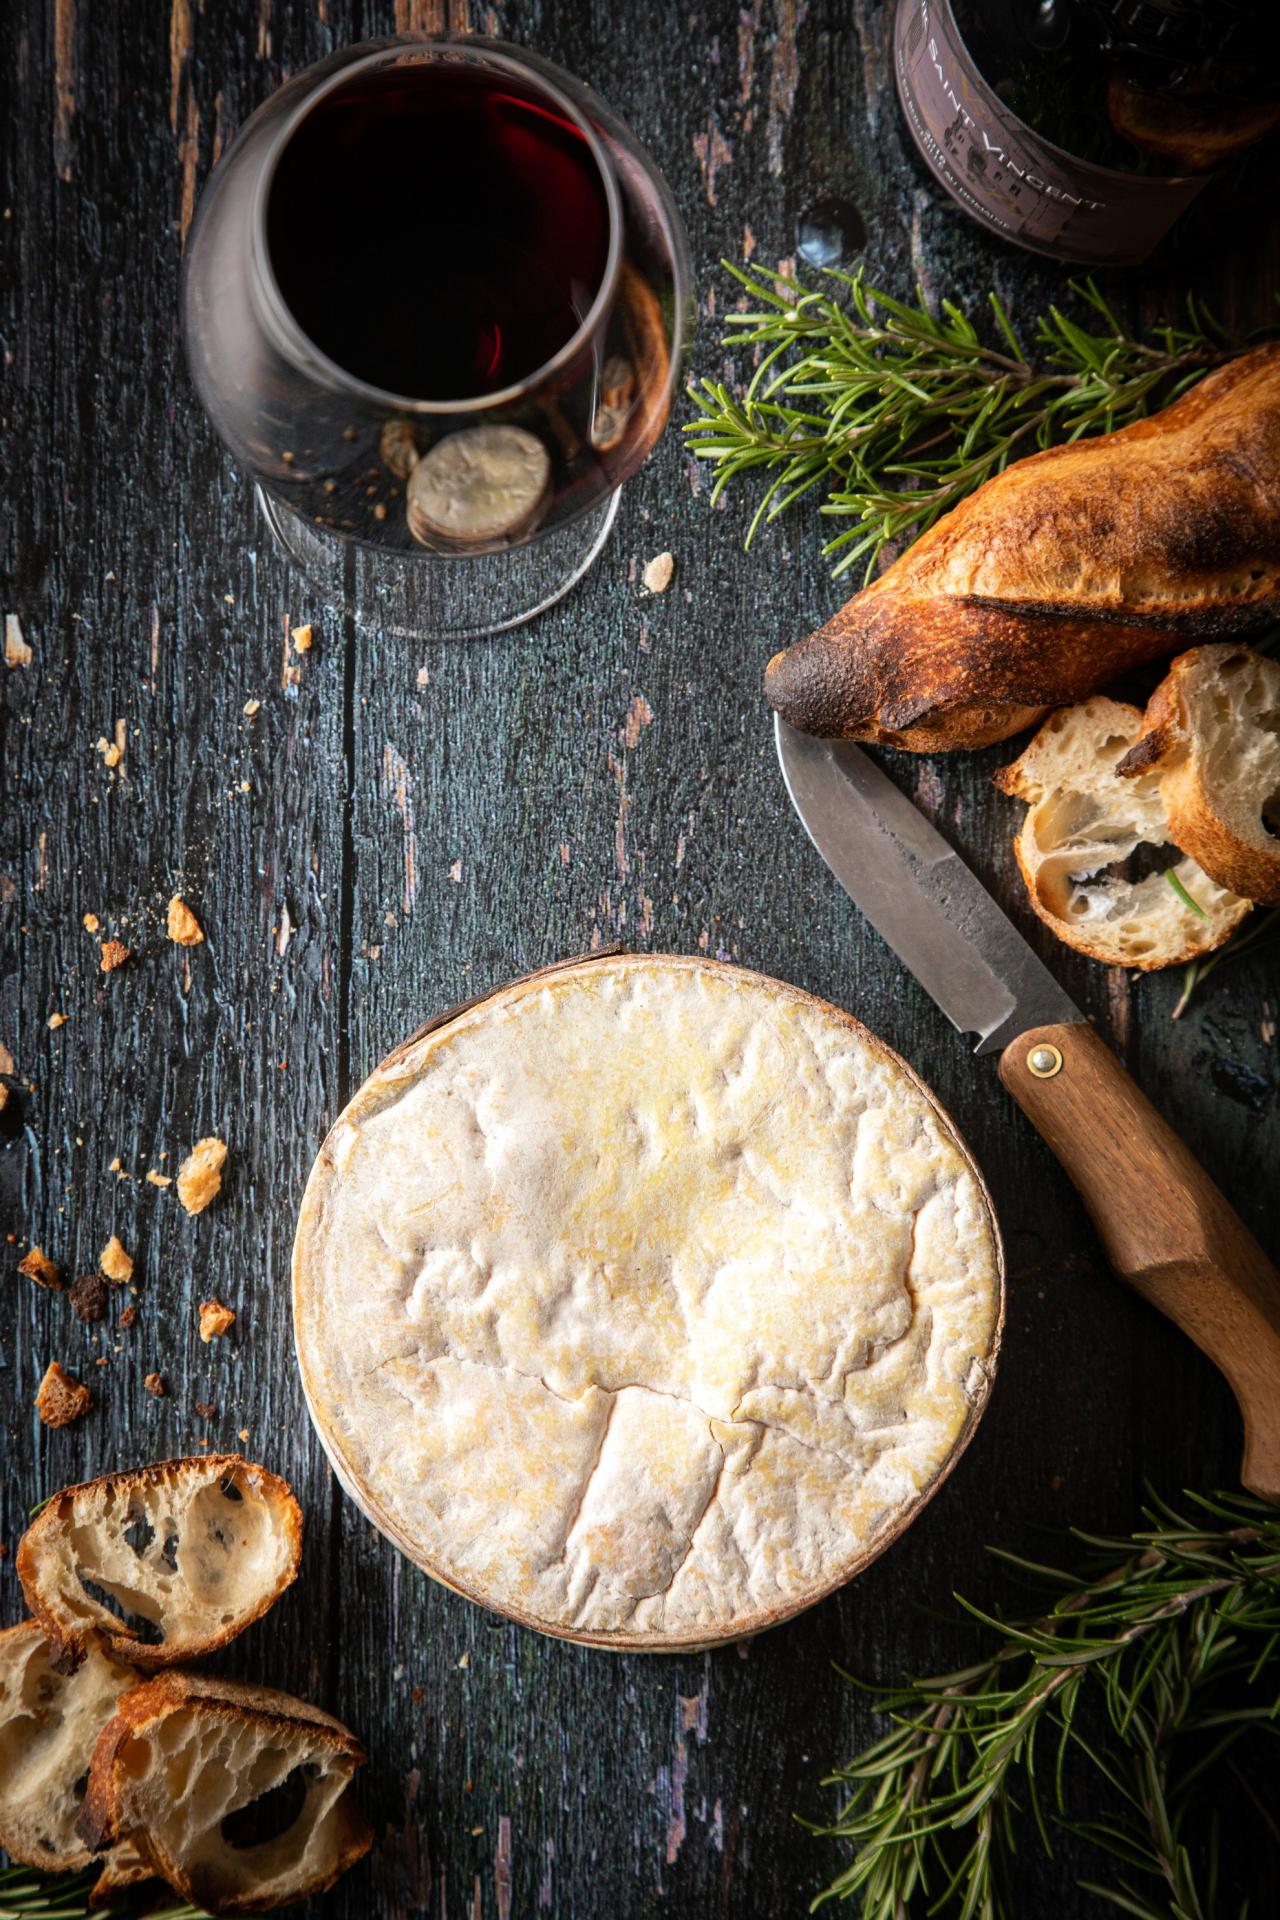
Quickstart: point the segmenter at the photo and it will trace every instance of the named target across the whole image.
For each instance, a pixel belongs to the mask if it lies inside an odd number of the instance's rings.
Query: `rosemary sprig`
[[[1223,945],[1207,955],[1190,962],[1184,970],[1182,992],[1172,1012],[1172,1019],[1180,1018],[1209,974],[1220,965],[1250,953],[1256,953],[1280,945],[1280,908],[1272,908],[1267,913],[1252,913]]]
[[[1189,1815],[1206,1773],[1252,1730],[1280,1731],[1280,1512],[1247,1495],[1191,1497],[1197,1510],[1191,1519],[1156,1501],[1145,1512],[1146,1525],[1122,1540],[1079,1535],[1093,1563],[1080,1578],[1003,1554],[999,1557],[1059,1594],[1049,1611],[1034,1621],[1012,1624],[961,1602],[976,1620],[1000,1634],[998,1650],[977,1665],[881,1693],[892,1729],[829,1779],[848,1788],[848,1798],[826,1835],[855,1842],[855,1858],[816,1902],[861,1897],[863,1920],[904,1920],[925,1913],[967,1920],[1014,1920],[1009,1868],[1021,1827],[1029,1821],[1051,1855],[1053,1826],[1068,1828],[1121,1863],[1114,1881],[1081,1883],[1137,1920],[1220,1920],[1216,1849],[1196,1850]],[[1099,1818],[1073,1820],[1067,1795],[1081,1761],[1110,1789],[1110,1810]]]
[[[137,1894],[123,1893],[105,1905],[90,1909],[90,1895],[99,1874],[96,1868],[82,1873],[54,1874],[27,1867],[16,1867],[0,1871],[0,1920],[90,1920],[121,1920],[145,1910],[147,1920],[210,1920],[203,1911],[185,1903],[140,1909],[138,1898],[146,1889],[140,1886]]]
[[[1192,295],[1183,322],[1157,327],[1146,340],[1129,334],[1091,278],[1069,283],[1084,311],[1074,320],[1055,306],[1032,323],[1029,356],[1001,301],[990,293],[987,339],[956,303],[945,299],[935,315],[919,290],[910,304],[868,285],[864,275],[828,270],[836,294],[805,288],[761,269],[724,263],[758,307],[725,315],[724,344],[756,355],[756,367],[740,399],[724,383],[705,379],[689,388],[699,416],[684,425],[694,454],[715,464],[714,501],[737,476],[758,474],[767,480],[746,539],[818,486],[827,490],[821,513],[853,522],[824,546],[839,575],[861,560],[868,580],[886,544],[912,540],[1011,460],[1053,444],[1119,428],[1171,400],[1235,350],[1222,327]]]

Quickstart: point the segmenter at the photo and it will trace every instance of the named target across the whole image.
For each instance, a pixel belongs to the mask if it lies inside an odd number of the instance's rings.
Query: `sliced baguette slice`
[[[95,1632],[112,1655],[148,1669],[204,1656],[225,1644],[269,1608],[297,1574],[301,1547],[301,1512],[286,1482],[235,1454],[174,1460],[73,1486],[56,1495],[25,1533],[15,1563],[29,1608],[68,1659],[81,1657]]]
[[[94,1649],[72,1674],[56,1669],[54,1651],[37,1622],[30,1620],[0,1633],[0,1844],[16,1862],[50,1871],[74,1871],[88,1866],[92,1854],[76,1832],[91,1756],[99,1734],[114,1713],[120,1696],[138,1683],[138,1674]],[[104,1870],[118,1875],[140,1859],[126,1841],[103,1862]]]
[[[1205,645],[1179,655],[1147,704],[1141,737],[1119,763],[1118,774],[1131,779],[1156,771],[1172,839],[1220,885],[1261,904],[1280,904],[1280,663],[1238,644]]]
[[[127,1841],[185,1898],[215,1914],[258,1913],[323,1891],[368,1850],[373,1835],[348,1786],[366,1756],[360,1742],[340,1722],[306,1703],[274,1690],[172,1671],[154,1678],[122,1696],[115,1716],[102,1731],[94,1752],[78,1829],[93,1850]]]
[[[1030,803],[1014,847],[1034,910],[1063,941],[1102,962],[1147,970],[1182,964],[1219,946],[1250,910],[1250,902],[1218,886],[1176,846],[1163,808],[1159,774],[1120,779],[1116,768],[1141,732],[1141,709],[1096,696],[1078,706],[1059,710],[1045,722],[1021,757],[994,777],[1001,790]],[[1200,911],[1186,905],[1178,886]]]

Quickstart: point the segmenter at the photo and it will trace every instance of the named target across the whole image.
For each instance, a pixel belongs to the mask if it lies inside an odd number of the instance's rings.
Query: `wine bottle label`
[[[1204,186],[1207,176],[1154,178],[1101,167],[1068,154],[1021,121],[988,85],[966,48],[948,0],[899,0],[895,24],[895,74],[907,126],[928,168],[959,205],[984,226],[1029,249],[1058,259],[1090,265],[1130,265],[1142,262]]]

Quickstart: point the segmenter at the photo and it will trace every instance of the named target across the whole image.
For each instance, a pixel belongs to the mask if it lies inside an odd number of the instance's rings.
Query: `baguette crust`
[[[131,1841],[125,1840],[115,1845],[100,1863],[101,1870],[91,1890],[89,1904],[92,1910],[108,1905],[116,1894],[156,1877],[154,1866],[140,1854]]]
[[[1259,630],[1280,616],[1280,341],[1253,350],[1212,373],[1161,413],[1113,433],[1042,452],[1009,466],[944,518],[812,636],[769,661],[765,695],[784,719],[804,731],[928,751],[989,745],[1189,640],[1226,638]]]
[[[1156,771],[1172,837],[1219,885],[1260,904],[1280,904],[1280,840],[1266,822],[1280,812],[1280,665],[1241,646],[1217,645],[1180,654],[1148,703],[1141,736],[1116,771],[1129,779]]]
[[[285,1481],[236,1454],[177,1459],[71,1486],[56,1494],[20,1540],[15,1564],[28,1606],[67,1660],[76,1662],[96,1636],[114,1656],[146,1670],[204,1656],[226,1644],[269,1609],[299,1571],[302,1526],[300,1509]],[[85,1589],[86,1579],[141,1621],[151,1621],[154,1641]]]
[[[142,1858],[183,1897],[217,1915],[261,1912],[323,1892],[370,1848],[373,1833],[347,1787],[366,1756],[362,1743],[337,1719],[308,1703],[271,1689],[195,1674],[167,1671],[125,1693],[95,1746],[79,1824],[80,1837],[92,1852],[129,1840]],[[278,1787],[297,1770],[306,1770],[303,1808],[282,1832],[259,1843],[237,1844],[223,1833],[230,1817]]]

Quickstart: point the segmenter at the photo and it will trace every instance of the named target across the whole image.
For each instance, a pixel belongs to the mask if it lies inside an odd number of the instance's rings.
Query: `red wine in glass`
[[[598,162],[581,129],[551,103],[523,95],[506,75],[459,65],[428,65],[371,74],[320,100],[293,135],[278,161],[266,209],[269,258],[281,294],[301,328],[328,359],[374,388],[416,400],[455,401],[486,397],[526,381],[555,358],[581,328],[601,288],[609,256],[609,209]]]
[[[647,456],[666,423],[692,315],[687,248],[677,209],[652,160],[606,103],[536,53],[477,36],[408,36],[343,49],[288,81],[237,133],[201,196],[183,264],[183,334],[195,385],[219,436],[253,480],[271,534],[315,589],[385,630],[439,637],[505,630],[555,602],[591,564],[607,536],[620,487]]]

